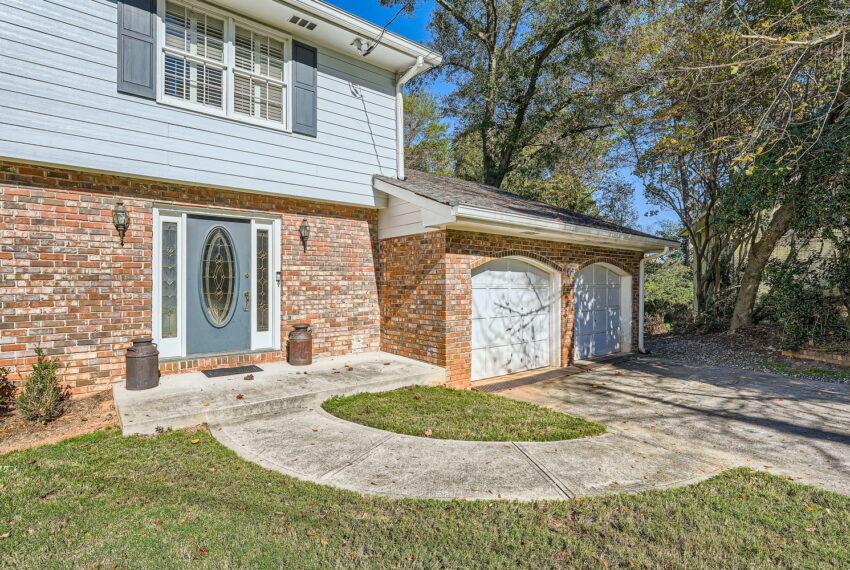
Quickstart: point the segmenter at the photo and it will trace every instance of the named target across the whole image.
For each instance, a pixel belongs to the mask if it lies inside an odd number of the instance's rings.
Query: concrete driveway
[[[796,380],[790,377],[729,368],[693,366],[651,357],[643,357],[600,370],[541,382],[500,392],[506,396],[547,406],[609,426],[609,432],[641,438],[693,459],[727,467],[744,466],[766,471],[850,496],[850,385]]]

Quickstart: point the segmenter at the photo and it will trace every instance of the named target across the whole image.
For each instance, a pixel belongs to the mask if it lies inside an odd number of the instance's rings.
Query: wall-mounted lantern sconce
[[[125,234],[130,224],[129,215],[124,206],[123,202],[118,202],[115,207],[112,218],[114,226],[118,232],[121,246],[123,246],[125,242]]]
[[[299,233],[303,246],[305,252],[307,249],[307,243],[310,237],[310,227],[306,218],[304,218],[301,223],[299,227]]]

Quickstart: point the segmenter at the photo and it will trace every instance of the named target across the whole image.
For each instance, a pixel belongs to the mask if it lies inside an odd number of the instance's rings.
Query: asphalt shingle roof
[[[594,217],[576,213],[565,209],[559,208],[490,186],[455,178],[437,175],[415,170],[406,170],[407,180],[402,180],[385,176],[376,176],[375,178],[443,204],[452,206],[459,205],[483,208],[490,210],[532,216],[560,221],[571,224],[637,236],[661,239],[655,236]]]

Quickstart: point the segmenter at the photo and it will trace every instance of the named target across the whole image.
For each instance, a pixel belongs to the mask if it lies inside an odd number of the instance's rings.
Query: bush
[[[673,258],[669,258],[659,262],[651,262],[646,264],[645,285],[645,309],[647,316],[647,322],[655,322],[658,329],[659,320],[670,329],[678,330],[687,326],[692,317],[693,291],[692,270],[683,264],[681,260]]]
[[[0,413],[7,411],[11,408],[14,401],[15,386],[8,378],[8,370],[4,368],[0,367]]]
[[[766,268],[765,273],[766,281],[770,289],[761,301],[761,310],[774,322],[783,327],[782,348],[795,349],[804,344],[819,344],[843,340],[848,337],[845,319],[841,313],[839,300],[833,293],[831,284],[826,280],[822,266],[800,261],[788,261],[784,262],[772,261]]]
[[[25,381],[23,388],[17,399],[17,406],[26,419],[46,423],[58,417],[62,414],[68,394],[59,384],[57,373],[62,366],[59,360],[48,358],[42,348],[35,348],[37,359],[32,372]]]

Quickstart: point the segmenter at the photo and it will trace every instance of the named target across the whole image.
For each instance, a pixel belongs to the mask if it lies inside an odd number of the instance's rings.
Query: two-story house
[[[159,346],[162,373],[285,359],[287,334],[293,324],[311,323],[316,357],[382,350],[444,366],[450,385],[467,386],[474,380],[640,347],[641,264],[645,254],[678,244],[480,185],[403,169],[401,87],[412,77],[440,64],[440,54],[317,0],[0,0],[0,279],[0,363],[19,377],[28,373],[36,345],[66,362],[63,378],[75,393],[92,392],[123,378],[123,354],[131,339],[151,335]]]

